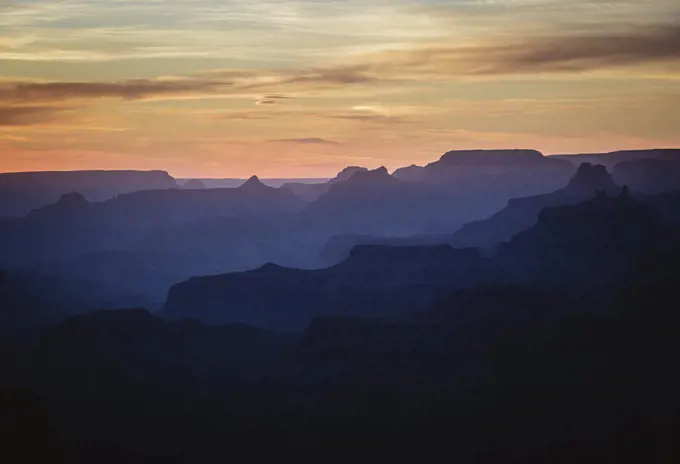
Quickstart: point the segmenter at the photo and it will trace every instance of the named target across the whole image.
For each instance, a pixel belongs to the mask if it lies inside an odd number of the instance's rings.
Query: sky
[[[0,0],[0,172],[85,169],[163,169],[178,177],[330,177],[347,165],[395,168],[434,161],[447,150],[481,148],[534,148],[548,154],[680,146],[680,3],[675,0],[153,0],[104,0],[24,1]]]

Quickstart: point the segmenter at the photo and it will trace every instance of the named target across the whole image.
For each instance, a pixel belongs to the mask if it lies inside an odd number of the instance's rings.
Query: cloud
[[[268,94],[270,95],[265,95],[258,98],[255,104],[258,105],[276,105],[281,103],[282,101],[295,99],[296,97],[278,94]]]
[[[272,106],[312,92],[332,91],[350,86],[379,86],[383,88],[395,83],[452,80],[467,76],[499,76],[523,74],[584,72],[657,63],[680,65],[680,24],[652,24],[617,31],[586,34],[559,33],[514,39],[507,39],[472,45],[432,43],[356,56],[344,64],[322,68],[254,69],[218,70],[191,75],[148,79],[131,79],[116,81],[56,81],[0,80],[0,100],[6,108],[1,110],[3,125],[42,123],[60,114],[54,107],[83,107],[104,100],[136,101],[165,99],[204,98],[219,96],[251,98],[255,95],[257,105]],[[366,112],[327,114],[329,118],[359,121],[392,123],[403,121],[397,115]]]
[[[363,122],[373,123],[396,124],[401,124],[411,122],[402,116],[393,116],[381,114],[363,114],[341,113],[331,113],[329,114],[321,114],[322,117],[330,119],[338,119]]]
[[[0,133],[0,143],[19,143],[28,142],[29,138],[23,136],[19,136],[8,134],[4,134]]]
[[[657,25],[638,28],[623,32],[584,36],[549,37],[533,39],[508,46],[489,47],[482,51],[490,54],[491,63],[488,68],[479,70],[483,73],[505,73],[533,71],[585,71],[604,68],[680,60],[680,25]]]
[[[379,104],[363,104],[353,106],[350,111],[343,111],[319,113],[317,115],[324,118],[331,119],[336,119],[381,124],[400,124],[413,122],[412,116],[417,113],[432,114],[436,109],[429,107],[387,106]]]
[[[516,39],[508,43],[491,43],[467,46],[437,44],[402,50],[394,50],[364,57],[365,64],[361,67],[355,67],[355,72],[378,77],[385,76],[404,76],[443,75],[453,77],[460,75],[500,75],[524,73],[561,72],[578,72],[662,62],[677,62],[680,58],[680,26],[675,24],[655,24],[615,32],[581,35],[546,35]]]
[[[270,119],[274,116],[271,112],[264,114],[258,111],[242,111],[238,112],[235,112],[218,114],[213,116],[212,119],[217,120],[261,120]]]
[[[88,100],[104,98],[113,98],[127,100],[133,100],[166,95],[184,95],[194,93],[216,93],[227,90],[233,86],[233,82],[222,80],[211,80],[189,77],[173,79],[135,79],[113,82],[0,82],[0,100],[7,102],[60,101],[73,100]]]
[[[276,94],[269,94],[271,95],[266,95],[260,98],[267,100],[284,100],[295,99],[296,97],[284,95]]]
[[[254,89],[273,90],[297,85],[306,90],[329,86],[348,85],[359,82],[366,82],[370,80],[352,74],[344,68],[321,71],[295,70],[273,70],[269,71],[253,70],[248,73],[240,69],[234,76],[227,73],[222,77],[218,71],[210,77],[203,75],[196,75],[149,79],[135,79],[102,82],[52,81],[45,82],[0,80],[0,100],[4,102],[23,103],[75,101],[88,101],[100,99],[137,100],[164,98],[168,99],[192,96],[196,97],[222,95],[245,96]],[[257,104],[275,104],[283,100],[295,99],[295,97],[279,94],[267,94],[257,99]]]
[[[280,139],[270,140],[270,142],[279,143],[288,143],[297,144],[312,145],[316,144],[329,145],[339,145],[339,142],[334,141],[322,138],[310,137],[312,138],[296,138]]]
[[[311,69],[307,71],[302,70],[292,75],[281,77],[278,83],[283,84],[358,84],[374,82],[378,79],[367,72],[370,68],[362,64],[357,65],[345,65],[336,67]]]
[[[22,126],[35,125],[49,123],[55,120],[59,114],[65,111],[64,108],[40,106],[24,107],[5,106],[0,108],[0,126]]]

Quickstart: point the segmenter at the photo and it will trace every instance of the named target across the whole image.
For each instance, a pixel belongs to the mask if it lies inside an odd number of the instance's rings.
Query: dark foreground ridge
[[[196,321],[167,322],[144,311],[94,313],[74,318],[46,333],[21,370],[22,389],[5,390],[1,399],[11,445],[30,440],[25,456],[63,456],[84,462],[95,457],[137,462],[144,456],[165,456],[173,462],[203,462],[243,452],[262,459],[271,451],[262,442],[281,450],[294,450],[299,458],[332,456],[339,459],[366,452],[425,459],[443,454],[461,462],[582,462],[645,460],[672,462],[677,458],[678,380],[670,368],[679,348],[675,334],[680,327],[676,306],[680,299],[674,278],[680,253],[678,248],[647,256],[636,270],[634,284],[618,290],[608,303],[586,304],[561,292],[522,286],[487,287],[454,292],[414,319],[367,319],[355,317],[329,317],[317,319],[298,335],[276,334],[239,325],[209,326]]]

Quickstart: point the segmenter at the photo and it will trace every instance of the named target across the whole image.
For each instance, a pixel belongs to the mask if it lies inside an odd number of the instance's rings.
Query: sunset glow
[[[11,1],[0,2],[0,171],[91,169],[163,169],[178,177],[296,177],[331,176],[346,165],[397,167],[432,161],[448,150],[472,148],[535,148],[547,154],[680,146],[680,7],[675,0],[452,0],[321,0],[137,1],[119,0]]]

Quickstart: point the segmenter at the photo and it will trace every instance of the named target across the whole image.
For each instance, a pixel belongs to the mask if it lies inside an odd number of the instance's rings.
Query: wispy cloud
[[[312,145],[339,145],[339,142],[327,139],[314,137],[308,138],[298,138],[278,139],[270,140],[270,142],[279,143],[293,144]]]
[[[549,72],[557,73],[589,71],[656,63],[678,63],[680,59],[680,27],[676,24],[654,24],[613,32],[585,35],[576,35],[568,33],[519,38],[509,41],[463,46],[436,43],[364,56],[363,63],[352,68],[355,73],[375,79],[392,77],[415,78],[426,76],[443,76],[452,78],[469,75],[502,75],[522,73],[526,74]]]
[[[344,68],[310,71],[301,69],[300,72],[275,70],[268,71],[252,70],[247,74],[240,70],[237,77],[228,76],[220,77],[216,72],[214,77],[204,77],[200,75],[150,79],[135,79],[107,82],[37,82],[33,80],[21,81],[0,81],[0,99],[6,102],[15,102],[19,103],[49,101],[88,101],[102,99],[136,100],[166,98],[168,99],[192,96],[231,95],[244,95],[255,90],[294,88],[306,90],[366,82],[374,79],[353,73]],[[295,97],[276,94],[266,94],[255,101],[259,104],[275,104]]]
[[[229,89],[234,83],[227,81],[210,80],[194,78],[182,78],[180,79],[137,79],[115,82],[6,82],[0,83],[0,99],[7,102],[57,101],[82,100],[105,98],[128,99],[140,99],[166,95],[182,95],[194,93],[213,93]]]
[[[59,116],[67,111],[67,109],[58,107],[42,106],[17,107],[9,106],[0,106],[0,126],[26,126],[43,124],[55,121]]]
[[[519,74],[587,72],[658,63],[676,65],[680,71],[680,26],[672,23],[631,28],[624,31],[587,35],[557,35],[523,38],[510,43],[492,43],[470,46],[460,46],[435,44],[356,57],[355,62],[333,67],[290,69],[235,69],[164,78],[93,82],[43,82],[31,80],[0,81],[0,100],[4,103],[3,120],[5,125],[40,123],[58,116],[61,111],[53,107],[82,107],[104,100],[136,101],[143,100],[202,98],[220,96],[244,97],[255,92],[263,92],[254,99],[257,105],[272,106],[313,93],[331,91],[350,86],[375,86],[400,82],[425,82],[429,79],[454,81],[466,76],[499,76]],[[353,111],[326,111],[327,118],[383,123],[402,123],[408,115],[385,112],[372,107],[355,107]]]
[[[412,119],[402,115],[391,115],[375,113],[345,112],[341,112],[329,111],[331,112],[321,113],[318,115],[323,118],[330,119],[350,121],[361,123],[367,123],[381,125],[387,125],[406,124],[414,121]]]
[[[270,95],[265,95],[261,97],[262,99],[275,100],[289,100],[297,98],[292,96],[287,95],[273,94],[268,94]]]
[[[220,113],[213,115],[212,118],[214,120],[232,120],[236,121],[239,120],[243,121],[254,120],[264,120],[271,119],[274,115],[270,113],[265,113],[258,111],[239,111],[235,112]]]
[[[281,103],[286,100],[291,100],[296,98],[294,97],[284,95],[271,94],[269,95],[265,95],[258,98],[255,103],[257,105],[277,105]]]

